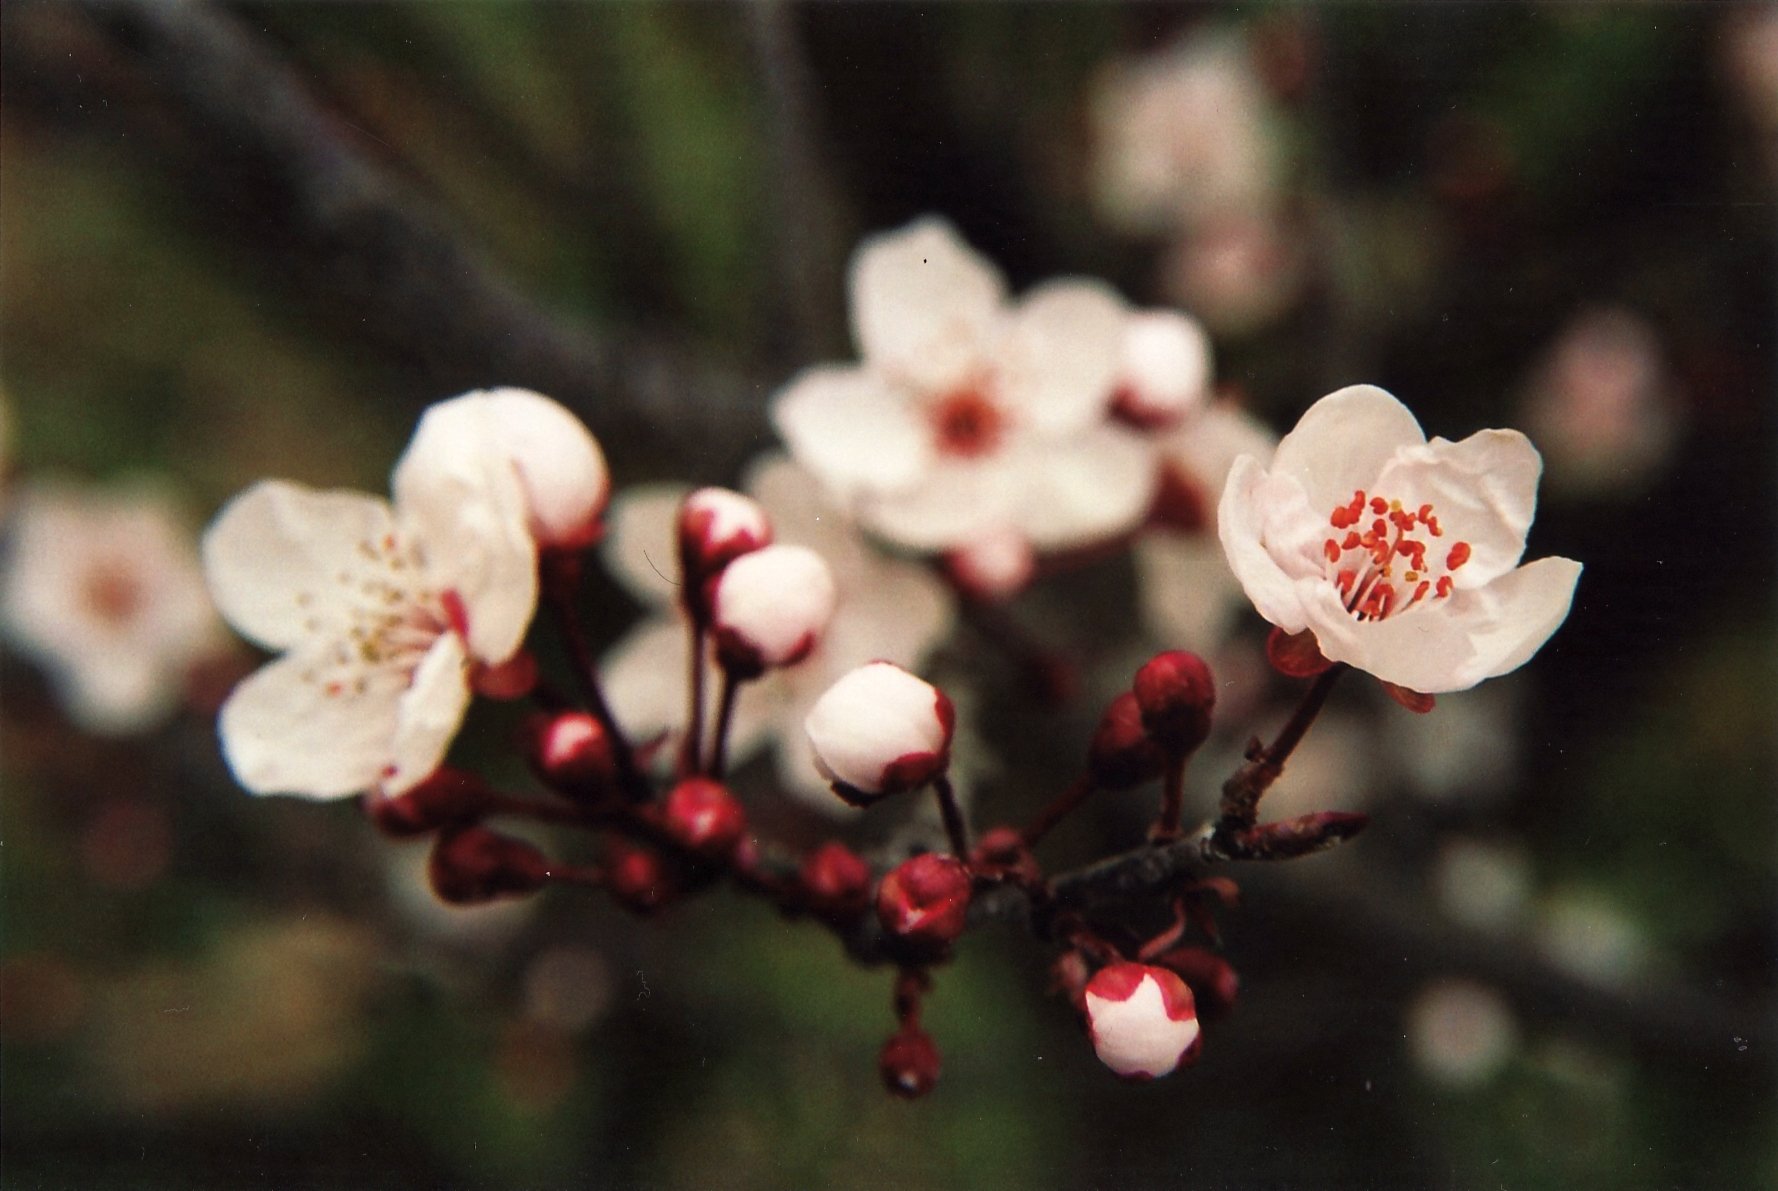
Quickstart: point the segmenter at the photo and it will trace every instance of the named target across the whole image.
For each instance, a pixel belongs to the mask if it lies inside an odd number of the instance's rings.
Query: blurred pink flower
[[[1301,249],[1280,217],[1266,211],[1238,211],[1194,224],[1172,248],[1164,267],[1163,288],[1173,299],[1196,312],[1213,331],[1234,335],[1250,333],[1285,313],[1297,299],[1306,277]]]

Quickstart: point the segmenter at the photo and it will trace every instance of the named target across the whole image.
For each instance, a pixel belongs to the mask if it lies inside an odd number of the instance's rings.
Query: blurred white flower
[[[143,484],[106,488],[86,487],[62,480],[26,485],[19,494],[0,598],[0,618],[11,643],[44,665],[70,715],[83,729],[104,733],[126,733],[151,727],[179,706],[192,667],[223,649],[224,637],[204,585],[192,526],[168,494]]]
[[[1444,843],[1434,860],[1433,881],[1441,905],[1454,920],[1479,929],[1500,931],[1515,926],[1527,911],[1533,882],[1530,857],[1524,846],[1512,842],[1459,838]],[[1392,719],[1433,719],[1439,716],[1391,716]],[[1440,717],[1445,710],[1441,700]]]
[[[1475,1087],[1487,1081],[1505,1065],[1518,1045],[1518,1026],[1510,1008],[1494,990],[1468,981],[1449,979],[1427,985],[1408,1010],[1408,1038],[1414,1061],[1429,1077],[1456,1087]]]
[[[818,810],[835,814],[847,811],[818,771],[802,724],[817,698],[842,675],[869,661],[884,660],[916,670],[948,632],[955,614],[943,583],[923,566],[890,557],[872,547],[810,474],[782,455],[770,455],[753,464],[744,487],[768,512],[779,542],[808,547],[826,560],[837,592],[834,613],[818,644],[800,664],[770,672],[746,688],[739,700],[729,743],[729,758],[741,762],[770,742],[775,748],[779,778],[787,791]],[[620,492],[611,512],[611,532],[602,554],[608,566],[645,605],[660,609],[617,644],[601,663],[606,692],[620,721],[639,739],[682,730],[687,710],[688,633],[676,606],[675,527],[684,489],[657,486]]]
[[[1635,977],[1646,967],[1649,957],[1649,945],[1642,929],[1606,896],[1593,890],[1565,889],[1550,895],[1538,908],[1536,935],[1539,948],[1558,967],[1605,986],[1621,986]]]
[[[377,786],[397,794],[427,777],[441,762],[469,704],[471,663],[500,663],[520,648],[537,600],[536,552],[528,498],[502,444],[491,439],[479,459],[458,437],[421,434],[403,455],[393,474],[394,503],[348,491],[319,492],[285,481],[264,481],[231,500],[205,534],[202,553],[211,592],[224,615],[241,634],[282,655],[240,684],[220,712],[223,751],[239,783],[254,793],[288,793],[320,798],[349,796]]]
[[[1778,134],[1778,9],[1770,5],[1754,5],[1734,12],[1723,22],[1721,47],[1723,68],[1747,112],[1765,134]]]
[[[866,527],[901,545],[926,552],[953,549],[1011,528],[1041,551],[1075,547],[1116,535],[1137,525],[1147,508],[1155,480],[1152,453],[1141,437],[1108,420],[1109,404],[1122,348],[1125,306],[1101,283],[1083,280],[1051,281],[1009,304],[1003,277],[941,220],[930,218],[864,241],[851,262],[851,316],[861,364],[820,366],[804,372],[774,399],[773,421],[792,452]]]
[[[1170,249],[1162,267],[1162,290],[1171,298],[1195,312],[1213,332],[1241,336],[1266,325],[1290,309],[1301,291],[1307,274],[1302,249],[1281,217],[1264,211],[1240,211],[1197,222],[1187,230]]]
[[[1588,494],[1633,489],[1664,463],[1675,445],[1676,414],[1670,380],[1659,341],[1647,321],[1622,309],[1601,309],[1584,312],[1568,326],[1530,382],[1524,398],[1524,420],[1550,464],[1551,487]]]
[[[1245,455],[1233,466],[1219,509],[1219,532],[1233,569],[1263,617],[1289,634],[1312,630],[1323,654],[1411,690],[1431,694],[1464,689],[1524,664],[1567,617],[1581,564],[1555,556],[1519,566],[1534,509],[1541,460],[1526,438],[1514,430],[1483,430],[1458,443],[1426,438],[1408,409],[1383,390],[1360,384],[1318,400],[1279,444],[1269,468]]]
[[[1519,683],[1513,676],[1472,689],[1440,696],[1435,715],[1385,715],[1382,720],[1382,747],[1394,758],[1408,792],[1432,803],[1461,800],[1472,807],[1505,801],[1515,791],[1522,750],[1517,714]]]

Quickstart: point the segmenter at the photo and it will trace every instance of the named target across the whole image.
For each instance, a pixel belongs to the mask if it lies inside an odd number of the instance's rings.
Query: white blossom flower
[[[813,808],[832,815],[846,810],[817,771],[802,723],[816,699],[843,674],[878,658],[917,668],[948,631],[955,615],[943,583],[927,569],[874,549],[810,474],[782,455],[770,455],[750,468],[744,487],[767,511],[778,541],[809,547],[827,562],[836,590],[834,614],[816,646],[799,665],[772,671],[749,686],[738,701],[727,752],[739,763],[769,744],[774,747],[779,781],[785,790]],[[625,728],[640,739],[682,730],[687,712],[688,632],[680,613],[673,563],[676,521],[685,490],[669,486],[648,486],[621,492],[613,505],[610,534],[602,553],[608,567],[644,605],[658,610],[615,646],[600,664],[607,696]]]
[[[46,666],[69,713],[82,728],[99,733],[126,733],[147,728],[169,715],[181,701],[192,666],[222,650],[224,637],[204,587],[192,526],[168,494],[144,484],[107,489],[46,480],[21,490],[0,596],[0,619],[11,642]]]
[[[847,788],[850,799],[859,801],[920,786],[946,769],[956,716],[949,699],[935,687],[896,665],[879,661],[859,667],[840,678],[820,696],[805,719],[804,726],[822,776]]]
[[[1162,267],[1161,287],[1169,297],[1195,312],[1213,332],[1229,335],[1246,335],[1272,322],[1294,305],[1306,281],[1306,264],[1302,248],[1281,216],[1266,211],[1236,211],[1194,223],[1170,250]]]
[[[319,798],[347,796],[375,787],[398,794],[428,776],[441,761],[469,703],[471,663],[501,663],[518,650],[537,599],[536,555],[528,496],[498,441],[479,459],[453,437],[422,433],[399,461],[393,476],[394,503],[349,491],[316,491],[285,481],[263,481],[230,501],[206,533],[202,550],[210,590],[223,614],[240,633],[283,655],[239,685],[220,713],[223,750],[238,781],[253,793],[287,793]]]
[[[1119,370],[1115,382],[1113,405],[1118,415],[1141,428],[1158,430],[1174,426],[1207,403],[1212,372],[1212,351],[1209,337],[1197,321],[1178,311],[1166,310],[1133,311],[1126,319]]]
[[[1501,996],[1493,989],[1466,980],[1446,979],[1428,984],[1411,1005],[1408,1014],[1408,1039],[1415,1062],[1427,1075],[1452,1086],[1471,1087],[1485,1083],[1503,1067],[1518,1044],[1519,1033],[1515,1017]]]
[[[1350,386],[1318,401],[1280,443],[1269,468],[1245,455],[1232,468],[1219,508],[1219,532],[1232,568],[1263,618],[1290,634],[1311,629],[1324,655],[1416,692],[1437,693],[1464,689],[1524,664],[1566,618],[1581,567],[1556,556],[1519,566],[1534,511],[1541,460],[1527,439],[1514,430],[1484,430],[1456,444],[1438,437],[1428,442],[1408,409],[1381,388]]]
[[[855,366],[822,366],[805,371],[774,399],[773,421],[799,463],[815,474],[866,527],[912,550],[937,551],[964,546],[982,536],[1012,528],[1039,550],[1061,550],[1113,536],[1134,526],[1146,510],[1155,477],[1151,451],[1140,437],[1108,420],[1108,406],[1120,358],[1125,309],[1118,296],[1100,283],[1080,280],[1051,281],[1011,305],[1001,275],[941,220],[927,219],[865,241],[853,259],[850,277],[853,329],[863,362]]]
[[[1120,1076],[1139,1080],[1162,1077],[1193,1056],[1201,1038],[1192,992],[1176,974],[1166,969],[1135,963],[1115,963],[1099,970],[1087,984],[1084,998],[1092,1042],[1099,1059]]]

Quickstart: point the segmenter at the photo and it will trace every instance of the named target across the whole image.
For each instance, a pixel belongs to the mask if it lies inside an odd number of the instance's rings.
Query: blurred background
[[[0,114],[0,436],[6,465],[3,946],[4,1170],[10,1187],[1758,1186],[1778,1178],[1775,652],[1778,10],[1762,6],[325,4],[147,6],[9,3]],[[245,797],[217,755],[213,709],[254,660],[209,619],[189,578],[196,532],[227,496],[263,475],[376,491],[425,403],[485,384],[529,385],[571,403],[602,436],[617,482],[729,483],[771,440],[765,401],[803,365],[849,357],[843,265],[859,236],[939,212],[1022,287],[1059,273],[1103,276],[1137,304],[1186,308],[1211,330],[1220,385],[1281,432],[1319,395],[1356,380],[1385,385],[1445,437],[1511,424],[1543,448],[1547,472],[1530,550],[1586,562],[1572,617],[1528,668],[1416,717],[1349,683],[1279,787],[1291,810],[1365,809],[1376,823],[1343,851],[1240,876],[1247,902],[1224,923],[1244,992],[1192,1071],[1140,1088],[1109,1077],[1046,982],[1045,954],[1011,930],[972,934],[927,1007],[947,1067],[936,1093],[911,1105],[883,1095],[874,1056],[890,1029],[888,974],[850,967],[829,935],[722,892],[640,925],[596,895],[562,891],[491,910],[448,911],[423,886],[423,847],[379,840],[353,806]],[[1149,651],[1175,643],[1127,553],[1043,582],[1006,611],[1080,671],[1081,699],[1040,708],[989,633],[959,627],[933,664],[974,722],[976,819],[1022,818],[1067,782],[1100,703]],[[1059,866],[1135,842],[1153,793],[1109,799],[1049,845]],[[615,583],[599,579],[586,608],[601,643],[616,642],[640,611]],[[497,766],[512,716],[474,719],[461,754]],[[1289,705],[1280,682],[1229,733],[1270,732]],[[147,584],[169,612],[148,631],[122,631]],[[759,818],[773,775],[755,764],[739,779]],[[1243,615],[1229,656],[1258,657],[1258,618]],[[1191,810],[1209,813],[1219,772],[1201,765]]]

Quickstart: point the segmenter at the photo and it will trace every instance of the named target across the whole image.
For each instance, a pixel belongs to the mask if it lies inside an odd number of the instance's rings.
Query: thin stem
[[[1338,678],[1346,669],[1345,664],[1337,664],[1316,677],[1293,714],[1270,745],[1250,754],[1249,760],[1224,784],[1219,817],[1215,829],[1216,836],[1220,838],[1251,827],[1257,822],[1257,807],[1262,796],[1281,774],[1284,765],[1318,715]]]
[[[578,559],[556,559],[546,556],[543,562],[545,572],[543,584],[553,619],[566,647],[575,677],[591,712],[608,733],[621,787],[636,801],[646,801],[651,793],[647,780],[638,767],[631,743],[612,713],[603,693],[597,670],[572,598],[578,575]]]
[[[1079,777],[1070,786],[1043,808],[1027,827],[1022,830],[1022,840],[1027,848],[1032,848],[1063,818],[1074,810],[1096,791],[1090,772]]]
[[[965,823],[947,775],[940,774],[932,783],[952,850],[957,858],[967,864],[970,854]]]
[[[1162,810],[1151,833],[1151,839],[1157,842],[1171,841],[1179,836],[1183,804],[1184,776],[1189,756],[1183,754],[1168,759],[1164,773]]]
[[[738,692],[742,682],[733,671],[725,668],[707,771],[708,775],[718,781],[722,780],[726,769],[727,747]]]
[[[694,616],[690,625],[690,646],[687,725],[681,745],[679,772],[682,777],[698,772],[701,765],[701,749],[703,732],[705,689],[705,651],[706,631],[702,620]]]

